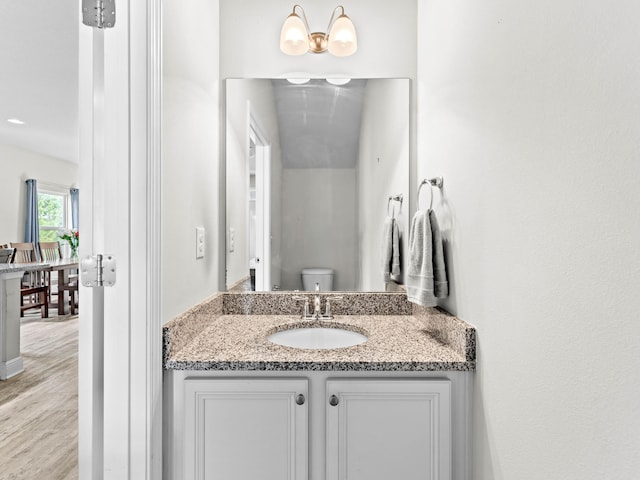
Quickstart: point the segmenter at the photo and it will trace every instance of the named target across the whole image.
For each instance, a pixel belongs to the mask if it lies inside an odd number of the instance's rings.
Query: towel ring
[[[420,210],[420,192],[423,185],[428,184],[430,185],[430,197],[429,210],[433,209],[432,208],[433,202],[433,187],[442,188],[443,184],[443,177],[436,177],[429,179],[424,179],[420,184],[418,188],[417,197],[417,210]]]

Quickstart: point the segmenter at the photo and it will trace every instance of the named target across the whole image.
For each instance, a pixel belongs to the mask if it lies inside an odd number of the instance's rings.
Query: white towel
[[[408,272],[406,282],[408,300],[423,306],[437,306],[437,298],[445,297],[448,293],[448,286],[446,278],[442,241],[435,215],[431,210],[427,211],[419,210],[413,217],[410,230],[409,245],[409,255]],[[434,271],[437,275],[434,280]]]
[[[394,218],[392,221],[392,247],[391,270],[391,276],[393,281],[399,281],[401,272],[400,253],[400,233],[398,223]]]
[[[384,222],[383,227],[382,256],[381,268],[384,283],[388,283],[391,279],[398,280],[401,272],[400,263],[400,234],[398,225],[393,217],[387,217]]]
[[[441,235],[437,219],[432,209],[429,214],[432,236],[432,253],[434,284],[434,293],[437,298],[444,298],[448,296],[448,283],[444,258],[444,249]]]
[[[388,216],[384,221],[383,226],[382,251],[381,262],[381,269],[384,284],[390,282],[391,262],[393,247],[393,218]]]

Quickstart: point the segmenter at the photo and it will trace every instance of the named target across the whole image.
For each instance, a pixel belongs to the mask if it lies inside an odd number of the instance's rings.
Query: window
[[[39,233],[41,242],[55,241],[59,241],[59,235],[70,228],[69,201],[69,193],[64,190],[45,186],[39,186],[38,197]]]

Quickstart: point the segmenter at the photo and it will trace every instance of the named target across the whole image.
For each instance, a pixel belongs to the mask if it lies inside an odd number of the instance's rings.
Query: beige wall
[[[492,0],[482,2],[429,0],[419,2],[419,176],[444,175],[444,201],[436,207],[446,234],[447,263],[450,268],[451,296],[443,306],[478,327],[479,348],[474,401],[474,480],[589,480],[637,478],[640,470],[640,384],[638,380],[640,324],[640,161],[640,57],[637,53],[640,5],[633,1],[615,2]]]
[[[78,186],[78,164],[46,156],[16,147],[0,143],[0,244],[24,241],[26,193],[26,186],[25,181],[30,178],[35,178],[39,184],[48,183],[66,187]]]

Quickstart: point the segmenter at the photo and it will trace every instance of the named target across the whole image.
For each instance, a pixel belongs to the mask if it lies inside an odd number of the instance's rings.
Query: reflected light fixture
[[[293,12],[289,15],[282,26],[280,40],[280,50],[287,55],[302,55],[308,52],[315,53],[322,53],[328,50],[332,54],[340,57],[349,56],[355,53],[357,49],[357,40],[355,28],[349,17],[345,14],[343,5],[336,7],[332,13],[326,33],[320,32],[311,32],[306,16],[302,7],[296,4],[293,8]],[[341,12],[336,19],[336,13],[339,9]],[[295,11],[299,9],[300,15]]]
[[[349,78],[326,78],[326,81],[330,84],[336,86],[343,86],[349,83],[352,80]]]

